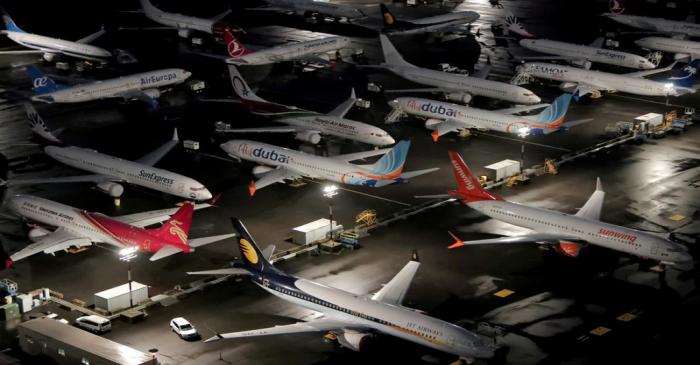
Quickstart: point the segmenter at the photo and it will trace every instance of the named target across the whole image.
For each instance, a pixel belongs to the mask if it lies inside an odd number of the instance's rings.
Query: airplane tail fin
[[[700,59],[695,59],[690,63],[683,68],[672,75],[668,80],[677,86],[682,87],[693,88],[697,77],[698,69],[700,66]]]
[[[227,49],[229,56],[234,57],[238,57],[255,52],[246,48],[233,34],[232,30],[227,27],[224,31],[224,39],[226,46],[227,44]]]
[[[370,169],[373,174],[379,175],[386,179],[399,178],[402,172],[410,146],[410,140],[403,140],[398,143],[379,159],[378,161],[371,165]]]
[[[26,33],[19,27],[18,27],[7,12],[0,8],[0,10],[2,13],[2,18],[5,26],[5,30],[13,32]]]
[[[170,219],[165,222],[161,227],[153,229],[153,235],[175,245],[183,245],[187,246],[189,232],[192,220],[194,208],[194,204],[190,202],[186,202],[176,213],[172,215]]]
[[[243,100],[247,101],[266,102],[265,100],[257,96],[250,88],[246,82],[243,78],[235,65],[228,65],[231,82],[235,93],[239,97]]]
[[[282,272],[273,267],[272,264],[267,261],[267,256],[259,247],[250,233],[240,219],[236,218],[231,218],[231,221],[235,230],[238,235],[238,243],[241,259],[245,268],[254,271],[271,271],[279,273],[283,273]]]
[[[542,129],[551,130],[555,130],[561,128],[565,123],[564,121],[573,95],[569,93],[564,93],[558,97],[546,108],[535,117],[535,121],[541,125]]]
[[[59,85],[55,83],[52,79],[39,70],[36,66],[32,65],[26,66],[26,70],[28,74],[32,81],[33,89],[34,92],[39,95],[52,92],[59,90]]]
[[[384,27],[385,30],[391,29],[396,26],[394,25],[397,23],[397,19],[386,6],[384,3],[379,3]]]
[[[526,30],[518,18],[511,12],[507,11],[505,18],[505,24],[506,28],[510,33],[514,33],[520,36],[528,38],[534,38],[535,36]]]
[[[479,182],[474,176],[462,158],[457,152],[451,151],[449,153],[452,167],[457,183],[457,190],[448,191],[449,195],[459,199],[465,204],[473,202],[488,200],[504,200],[499,196],[491,193],[484,189]]]
[[[62,143],[62,141],[56,136],[57,132],[55,131],[52,132],[47,126],[43,119],[38,113],[31,103],[28,102],[23,104],[30,126],[33,132],[37,135],[45,139],[50,142],[57,143]]]
[[[385,34],[379,34],[383,54],[385,59],[385,63],[390,65],[405,66],[413,66],[413,65],[404,60],[404,59],[396,49],[389,39]]]

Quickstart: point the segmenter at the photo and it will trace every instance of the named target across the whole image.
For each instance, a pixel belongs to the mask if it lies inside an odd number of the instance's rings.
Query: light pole
[[[128,287],[129,293],[130,307],[128,308],[133,308],[133,296],[132,289],[131,266],[131,260],[137,257],[138,248],[134,246],[128,247],[120,250],[119,253],[121,261],[127,262],[128,266],[127,274],[128,278]]]
[[[329,238],[331,241],[333,238],[333,221],[332,198],[338,194],[338,187],[335,185],[326,185],[323,189],[323,195],[328,198],[329,206],[330,225]]]
[[[529,136],[530,128],[528,127],[523,127],[518,130],[518,135],[521,139],[521,145],[520,166],[520,173],[522,177],[524,170],[524,165],[525,143],[525,138],[528,134]]]

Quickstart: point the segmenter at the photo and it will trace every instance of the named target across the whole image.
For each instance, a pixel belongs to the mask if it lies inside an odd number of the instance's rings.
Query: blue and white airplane
[[[239,236],[238,243],[242,264],[232,268],[187,273],[197,275],[248,275],[251,281],[270,293],[284,300],[310,309],[322,313],[324,317],[309,321],[266,328],[219,334],[206,340],[210,342],[227,339],[254,337],[272,335],[323,332],[331,332],[337,335],[338,342],[343,346],[355,351],[360,351],[364,341],[377,333],[393,336],[457,356],[465,360],[493,357],[495,351],[476,334],[454,324],[425,315],[419,311],[403,306],[403,301],[415,274],[420,265],[416,253],[407,265],[374,295],[358,295],[311,281],[297,278],[278,269],[270,264],[242,222],[234,218],[232,222]]]
[[[36,53],[43,54],[43,58],[49,62],[53,60],[57,54],[61,54],[78,58],[96,61],[104,61],[112,56],[109,51],[99,47],[88,44],[104,34],[104,29],[76,41],[71,41],[34,34],[26,32],[16,25],[9,15],[0,8],[5,28],[0,33],[4,34],[13,41],[33,50],[11,51],[2,51],[0,54],[27,54]]]

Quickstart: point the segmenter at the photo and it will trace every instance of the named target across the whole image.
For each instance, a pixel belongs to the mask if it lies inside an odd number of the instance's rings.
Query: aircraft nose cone
[[[204,190],[204,191],[200,193],[199,200],[209,200],[213,197],[212,196],[211,192],[207,189]]]
[[[396,143],[395,139],[394,138],[390,136],[386,136],[384,139],[384,145],[392,145]]]
[[[536,95],[531,95],[533,96],[530,96],[528,101],[532,104],[537,104],[541,102],[541,98],[540,97]]]

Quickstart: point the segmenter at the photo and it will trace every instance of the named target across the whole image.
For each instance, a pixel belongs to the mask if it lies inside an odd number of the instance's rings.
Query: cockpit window
[[[202,187],[194,188],[195,187],[190,187],[190,190],[193,191],[202,191],[206,189],[203,185]]]

